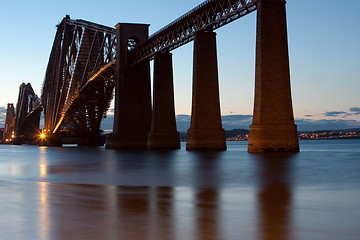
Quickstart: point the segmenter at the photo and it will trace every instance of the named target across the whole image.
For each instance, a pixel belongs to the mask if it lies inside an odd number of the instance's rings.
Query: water
[[[314,141],[300,141],[301,152],[294,154],[247,154],[247,142],[228,142],[228,151],[188,152],[183,149],[171,151],[130,151],[108,150],[101,148],[79,148],[71,146],[60,148],[0,145],[0,239],[12,240],[25,239],[75,239],[174,240],[233,240],[237,239],[252,240],[324,240],[360,240],[360,140],[318,140]]]

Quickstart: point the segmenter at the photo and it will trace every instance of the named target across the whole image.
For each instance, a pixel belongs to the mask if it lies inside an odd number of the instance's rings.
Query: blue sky
[[[345,8],[335,0],[287,0],[287,13],[290,65],[294,113],[298,125],[314,124],[321,128],[332,122],[338,127],[360,127],[360,27],[359,0],[348,0]],[[39,96],[49,56],[56,30],[56,26],[67,13],[74,19],[82,19],[109,26],[115,26],[117,22],[150,23],[150,34],[156,31],[202,2],[201,0],[184,0],[180,1],[152,0],[124,1],[120,0],[96,1],[89,0],[35,1],[14,0],[1,2],[0,27],[1,36],[0,49],[0,112],[4,112],[7,103],[17,103],[18,87],[22,82],[30,82]],[[221,105],[222,115],[230,115],[251,116],[253,108],[255,49],[256,11],[245,17],[217,30],[217,38]],[[173,51],[176,111],[177,114],[191,114],[192,49],[193,45],[191,43]]]

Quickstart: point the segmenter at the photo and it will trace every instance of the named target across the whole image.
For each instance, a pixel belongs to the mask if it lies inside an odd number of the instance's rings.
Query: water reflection
[[[258,193],[257,195],[258,207],[257,205],[259,230],[258,239],[261,240],[288,240],[292,239],[291,233],[292,221],[292,171],[293,159],[296,154],[282,153],[268,153],[264,154],[254,154],[257,162]]]
[[[196,194],[196,204],[195,208],[196,226],[197,240],[207,239],[212,240],[221,239],[219,231],[221,220],[219,213],[219,195],[218,190],[214,189],[200,189]]]
[[[47,175],[47,171],[48,165],[46,157],[46,148],[48,147],[41,146],[43,147],[39,147],[39,161],[40,159],[39,163],[39,167],[40,177],[46,177]]]
[[[122,170],[131,171],[139,171],[145,174],[141,178],[150,179],[153,183],[155,178],[159,178],[156,182],[161,182],[165,185],[174,184],[173,178],[176,174],[175,167],[191,169],[194,176],[192,183],[193,187],[145,186],[128,186],[52,183],[39,183],[38,190],[39,195],[38,212],[38,239],[74,239],[80,235],[88,239],[125,239],[129,240],[136,239],[221,239],[222,237],[219,231],[221,221],[219,212],[220,190],[221,186],[219,182],[221,167],[219,160],[219,152],[196,153],[190,156],[192,163],[178,166],[172,162],[175,152],[161,151],[147,153],[149,156],[145,157],[134,152],[121,153],[126,155],[123,160],[98,162],[96,168],[119,174]],[[48,160],[40,153],[40,176],[46,176],[46,173],[57,174],[66,168],[65,173],[70,172],[80,173],[83,164],[80,160],[70,164],[65,159],[47,167]],[[157,171],[161,168],[161,174],[155,175],[152,171]],[[136,161],[136,157],[142,157],[141,162]],[[162,181],[165,173],[166,181]],[[90,158],[89,165],[93,164]],[[148,177],[146,171],[151,173]],[[140,177],[135,175],[135,179]]]
[[[231,220],[239,223],[252,217],[241,212],[229,205],[230,211],[224,206],[224,202],[232,202],[241,205],[241,201],[235,202],[242,197],[236,188],[227,189],[222,180],[230,168],[222,156],[225,152],[194,152],[189,154],[185,164],[174,161],[176,154],[172,151],[159,151],[140,153],[130,151],[121,153],[122,159],[111,158],[107,161],[97,162],[88,161],[95,169],[121,175],[131,173],[131,177],[125,177],[133,183],[138,183],[138,186],[112,185],[41,183],[39,191],[41,198],[39,209],[40,214],[39,223],[44,230],[39,237],[46,240],[50,235],[56,239],[73,239],[80,234],[89,239],[175,239],[195,239],[199,240],[208,239],[236,239],[237,234],[243,229],[234,229],[227,233],[225,224]],[[257,222],[256,235],[259,240],[283,240],[291,239],[292,213],[292,162],[294,155],[284,154],[252,154],[251,159],[253,167],[249,167],[248,171],[253,171],[254,189],[257,197],[252,204],[248,202],[243,206],[254,207],[249,212]],[[70,164],[66,161],[62,161],[51,167],[52,172],[58,173],[60,168],[68,171],[81,173],[84,162],[80,161]],[[190,171],[191,176],[188,187],[177,187],[173,186],[177,181],[179,169]],[[232,191],[233,201],[222,197],[230,195],[228,191]],[[46,163],[46,159],[41,159],[40,168]],[[154,185],[150,183],[161,183],[165,186]],[[254,235],[250,235],[250,239],[256,239]],[[118,157],[120,152],[113,152]],[[138,176],[133,172],[143,174]],[[118,176],[123,181],[122,176]]]
[[[211,240],[222,239],[223,237],[219,231],[221,222],[221,218],[219,214],[220,196],[219,189],[221,189],[221,159],[220,157],[223,151],[201,151],[193,153],[195,165],[194,172],[195,170],[196,179],[194,185],[201,187],[194,192],[195,200],[194,218],[196,219],[196,239],[201,240],[206,239]]]
[[[48,193],[49,195],[49,190],[48,188],[50,184],[48,183],[40,182],[39,185],[39,195],[40,199],[38,207],[39,214],[38,219],[38,233],[39,239],[44,240],[51,239],[50,233],[49,232],[52,220],[50,217],[50,209],[49,198]]]
[[[23,147],[23,152],[10,160],[1,162],[0,171],[0,210],[1,239],[80,239],[173,240],[203,240],[212,239],[221,240],[254,239],[261,240],[326,239],[330,240],[341,239],[354,240],[359,238],[359,172],[359,155],[350,154],[338,161],[338,155],[329,154],[319,159],[317,153],[302,152],[294,155],[280,154],[249,154],[244,150],[236,148],[222,152],[153,151],[112,151],[101,148],[91,149],[65,148],[37,148]],[[12,165],[16,171],[12,172]]]
[[[68,184],[56,184],[40,183],[39,189],[41,197],[38,208],[39,212],[38,221],[38,239],[75,239],[79,236],[89,239],[125,239],[129,240],[176,239],[222,239],[218,231],[220,220],[218,214],[219,209],[217,196],[219,192],[209,189],[196,191],[195,195],[187,200],[189,204],[184,205],[176,197],[174,193],[181,194],[183,190],[166,187],[138,187],[116,186],[87,186]],[[191,201],[194,196],[195,202]]]

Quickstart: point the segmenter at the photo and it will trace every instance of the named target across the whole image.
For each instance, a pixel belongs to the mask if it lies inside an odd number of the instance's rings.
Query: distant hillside
[[[231,141],[236,141],[247,140],[248,138],[249,130],[245,129],[235,129],[231,130],[226,130],[225,132],[226,140]]]

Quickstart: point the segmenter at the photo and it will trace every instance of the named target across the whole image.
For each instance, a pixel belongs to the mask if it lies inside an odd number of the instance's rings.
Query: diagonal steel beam
[[[45,113],[45,128],[47,132],[55,133],[59,129],[63,128],[62,123],[64,119],[72,119],[66,116],[68,111],[80,96],[80,89],[84,89],[84,87],[92,73],[97,71],[99,67],[103,66],[115,60],[115,29],[82,20],[73,20],[67,15],[57,27],[58,28],[49,61],[43,86],[42,95]],[[97,105],[93,109],[100,109]],[[75,110],[71,110],[73,114]],[[112,89],[114,87],[108,86]]]

